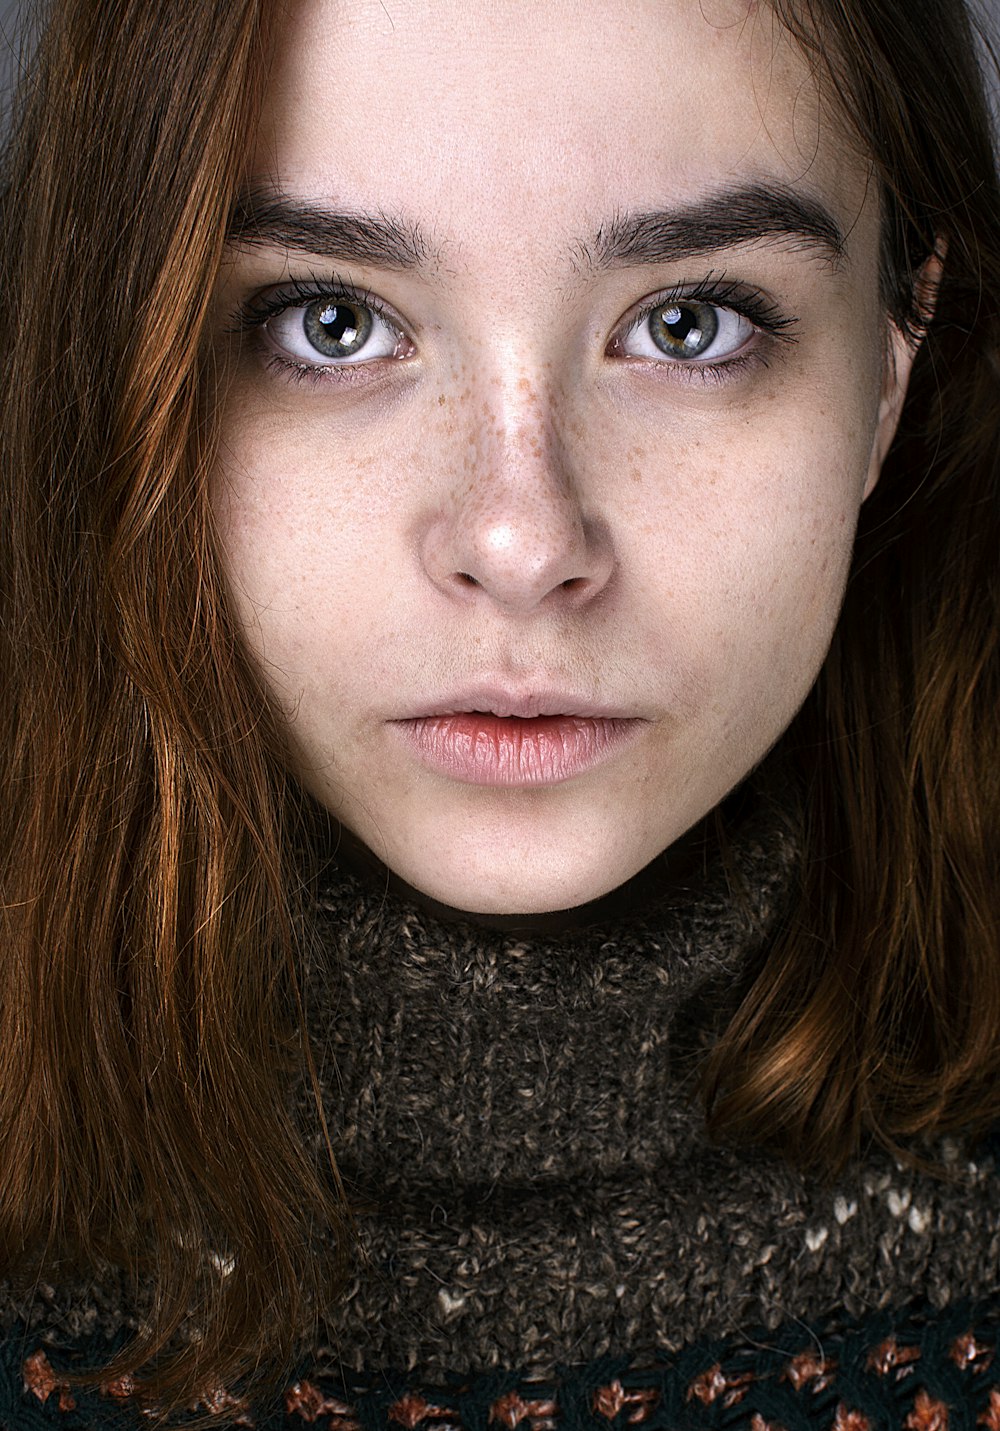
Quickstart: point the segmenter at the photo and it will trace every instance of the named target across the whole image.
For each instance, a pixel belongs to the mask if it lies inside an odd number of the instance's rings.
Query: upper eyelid
[[[303,280],[293,275],[283,282],[259,290],[237,305],[238,311],[252,315],[261,308],[298,307],[325,297],[345,296],[364,304],[389,321],[405,326],[405,320],[372,290],[338,274],[329,272],[323,275],[311,274]],[[770,295],[752,284],[729,278],[723,273],[711,272],[699,279],[680,281],[644,296],[628,307],[625,316],[637,309],[654,308],[670,301],[703,301],[740,311],[749,300],[756,306],[763,306],[780,318],[780,308]],[[270,297],[277,302],[265,302]]]
[[[732,280],[715,280],[710,274],[707,279],[691,283],[680,283],[641,299],[627,311],[615,331],[632,331],[657,309],[670,303],[701,302],[739,314],[757,327],[773,336],[793,341],[798,319],[782,310],[779,304],[767,293],[751,285]]]
[[[369,290],[337,276],[328,274],[322,277],[312,276],[304,280],[292,277],[284,283],[270,286],[257,292],[238,303],[233,313],[232,331],[251,330],[262,326],[272,318],[291,309],[308,307],[310,303],[336,297],[346,298],[368,307],[383,321],[402,334],[407,335],[409,324],[383,300]]]

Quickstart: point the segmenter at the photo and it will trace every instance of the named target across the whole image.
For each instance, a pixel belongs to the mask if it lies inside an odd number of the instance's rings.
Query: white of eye
[[[731,309],[695,300],[681,300],[664,302],[630,328],[616,343],[616,350],[629,356],[685,364],[721,361],[738,353],[755,333],[754,325],[741,314]]]
[[[400,331],[363,302],[346,296],[316,299],[308,304],[290,307],[268,319],[264,331],[271,345],[284,356],[312,367],[334,367],[367,362],[395,355],[399,350],[401,339]]]

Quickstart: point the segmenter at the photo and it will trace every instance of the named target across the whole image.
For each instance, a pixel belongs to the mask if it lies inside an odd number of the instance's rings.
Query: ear
[[[920,318],[920,327],[916,333],[907,334],[890,321],[888,326],[882,388],[876,430],[862,500],[866,499],[874,489],[898,426],[904,403],[914,360],[933,316],[942,274],[946,245],[944,239],[939,239],[932,254],[926,259],[917,276],[916,289]]]

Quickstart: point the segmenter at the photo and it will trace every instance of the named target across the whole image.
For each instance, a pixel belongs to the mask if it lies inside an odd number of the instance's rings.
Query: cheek
[[[315,653],[336,646],[346,662],[353,642],[360,651],[371,638],[366,619],[372,604],[369,593],[383,590],[392,577],[394,554],[388,538],[389,484],[384,467],[386,455],[370,443],[362,454],[351,437],[328,422],[303,420],[302,414],[278,409],[265,416],[252,412],[252,404],[234,402],[226,414],[214,482],[213,505],[231,591],[253,651],[274,669],[268,676],[279,687],[286,672],[290,689],[298,685],[298,673],[315,665]]]
[[[682,697],[690,715],[700,710],[705,730],[780,726],[793,716],[815,678],[832,638],[848,573],[870,443],[865,427],[813,408],[808,412],[730,424],[670,441],[668,462],[664,461],[664,441],[625,445],[623,503],[616,525],[628,549],[623,565],[639,575],[643,592],[636,608],[658,665],[684,673]]]
[[[338,406],[318,393],[305,402],[295,391],[284,397],[252,380],[236,384],[224,416],[212,501],[231,582],[244,620],[269,629],[285,643],[335,638],[337,644],[370,645],[373,625],[381,625],[389,608],[404,609],[407,603],[407,583],[419,566],[416,540],[429,512],[458,496],[480,471],[479,447],[492,418],[486,403],[476,403],[461,373],[452,373],[446,394],[435,389],[417,404],[391,398]]]

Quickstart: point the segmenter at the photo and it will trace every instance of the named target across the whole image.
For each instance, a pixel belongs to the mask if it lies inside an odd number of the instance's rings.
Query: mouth
[[[439,773],[464,783],[502,787],[546,786],[562,783],[599,765],[637,737],[648,722],[640,718],[565,712],[525,715],[475,709],[432,714],[391,722],[420,762]]]

